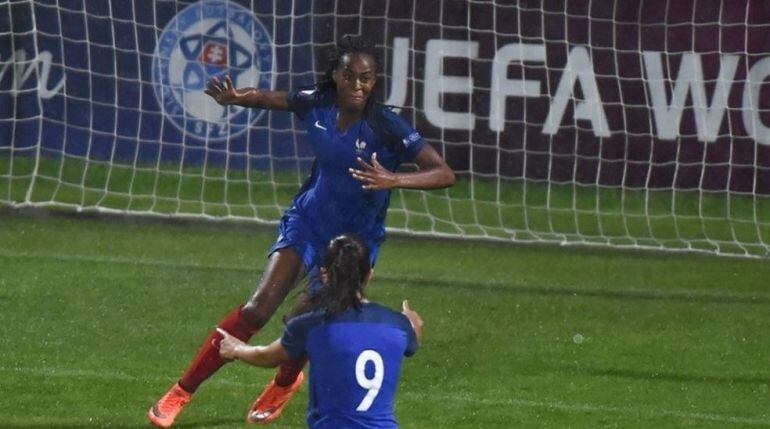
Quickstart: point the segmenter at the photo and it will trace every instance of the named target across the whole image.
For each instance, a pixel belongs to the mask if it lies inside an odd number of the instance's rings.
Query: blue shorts
[[[268,257],[277,251],[286,248],[293,248],[301,258],[305,268],[305,274],[309,281],[309,290],[314,293],[321,286],[320,279],[320,268],[323,264],[326,249],[333,236],[326,240],[318,236],[308,227],[300,216],[294,215],[284,215],[279,226],[279,236],[269,251]],[[358,237],[368,247],[370,254],[370,265],[374,268],[380,247],[383,239],[365,241],[363,237]]]

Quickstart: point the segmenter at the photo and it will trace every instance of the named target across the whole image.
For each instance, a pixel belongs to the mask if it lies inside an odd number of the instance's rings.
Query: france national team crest
[[[264,111],[233,106],[221,106],[204,93],[206,83],[215,76],[223,80],[229,73],[235,87],[252,87],[273,89],[273,46],[269,33],[251,11],[235,3],[224,0],[204,0],[188,6],[168,22],[158,40],[153,62],[153,77],[156,97],[166,117],[183,132],[208,140],[220,140],[240,134],[262,115]]]
[[[363,153],[364,153],[367,144],[364,140],[357,139],[355,143],[356,153],[359,155]]]

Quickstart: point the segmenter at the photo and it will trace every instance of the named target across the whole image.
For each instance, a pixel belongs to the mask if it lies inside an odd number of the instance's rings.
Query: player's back
[[[393,404],[403,357],[412,355],[416,350],[417,344],[413,329],[404,315],[379,305],[368,302],[359,310],[349,310],[330,319],[318,314],[305,316],[306,349],[310,362],[310,393],[308,413],[308,423],[313,429],[328,428],[343,429],[366,428],[398,428],[397,423],[393,414]]]

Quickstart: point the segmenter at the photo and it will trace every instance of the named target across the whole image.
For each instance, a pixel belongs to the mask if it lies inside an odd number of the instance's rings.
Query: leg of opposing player
[[[226,316],[218,326],[240,340],[247,342],[261,327],[265,325],[302,274],[303,266],[301,259],[292,249],[283,249],[272,254],[264,275],[256,292],[243,307],[239,307]],[[149,421],[159,427],[166,428],[171,427],[178,416],[190,401],[192,396],[200,385],[227,362],[219,356],[219,343],[222,337],[215,329],[208,337],[179,381],[148,410]]]

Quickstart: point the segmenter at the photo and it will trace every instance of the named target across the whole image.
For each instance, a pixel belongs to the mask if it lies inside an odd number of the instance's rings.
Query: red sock
[[[275,379],[276,385],[284,387],[293,384],[307,362],[307,357],[302,357],[304,358],[290,360],[281,364],[276,375]]]
[[[219,356],[219,343],[221,339],[221,335],[215,330],[206,340],[188,368],[179,381],[181,387],[190,393],[194,393],[200,385],[227,362]],[[240,340],[246,342],[256,333],[256,329],[252,328],[241,316],[241,305],[225,317],[218,326]]]

